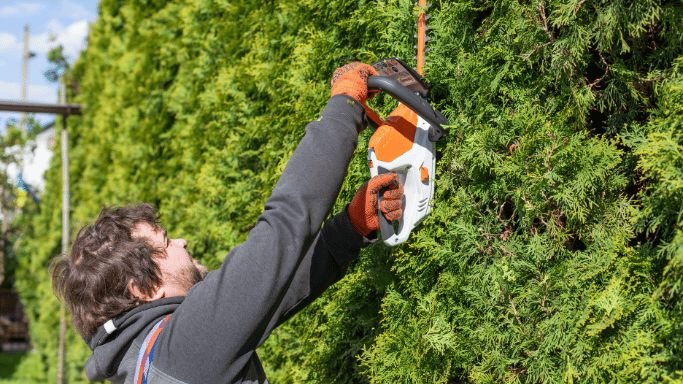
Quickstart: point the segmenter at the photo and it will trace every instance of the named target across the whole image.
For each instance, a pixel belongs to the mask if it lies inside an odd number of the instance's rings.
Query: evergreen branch
[[[609,72],[609,66],[601,52],[598,52],[599,58],[600,56],[601,61],[605,66],[605,71],[602,76],[601,76],[588,85],[589,88],[592,89],[598,84],[606,77]]]
[[[512,257],[515,255],[504,246],[500,246],[499,248],[504,255],[508,257]],[[501,234],[500,236],[501,240],[506,240],[508,235],[512,232],[511,231],[507,231],[502,233]]]
[[[550,316],[552,313],[552,309],[547,307],[548,293],[548,285],[546,280],[542,278],[540,278],[539,283],[542,285],[543,289],[543,296],[539,303],[542,311],[547,315]]]
[[[529,60],[533,54],[537,52],[541,49],[553,43],[550,41],[542,44],[536,44],[532,50],[526,53],[520,55],[520,57],[524,59],[525,60]]]
[[[551,309],[546,306],[548,297],[547,296],[547,290],[545,290],[544,293],[544,295],[540,302],[540,306],[542,311],[547,315],[551,315]]]
[[[579,11],[581,7],[582,7],[586,0],[580,0],[575,7],[575,9],[574,13],[577,14]]]
[[[511,295],[507,294],[509,302],[511,305],[512,312],[515,318],[520,326],[523,327],[520,317],[513,300],[512,299]]]
[[[542,28],[552,43],[555,41],[555,37],[553,35],[550,31],[548,25],[544,3],[543,1],[539,1],[538,9],[541,19],[543,25]]]

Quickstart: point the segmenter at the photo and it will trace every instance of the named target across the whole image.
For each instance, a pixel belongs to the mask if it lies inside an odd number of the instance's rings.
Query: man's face
[[[191,257],[186,248],[187,244],[186,240],[179,238],[174,239],[168,238],[164,229],[156,229],[146,223],[139,223],[134,228],[133,233],[133,237],[144,237],[156,248],[165,250],[166,256],[158,257],[155,260],[159,266],[162,276],[162,283],[159,289],[163,289],[163,293],[162,297],[184,296],[197,283],[202,280],[209,270]]]

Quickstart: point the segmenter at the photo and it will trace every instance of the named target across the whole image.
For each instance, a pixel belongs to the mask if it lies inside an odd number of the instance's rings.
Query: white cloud
[[[43,9],[43,5],[36,3],[30,3],[25,2],[12,5],[7,5],[0,7],[0,17],[7,17],[19,15],[27,15],[34,14]]]
[[[57,100],[57,85],[41,85],[29,84],[28,89],[28,100],[32,102],[36,102],[55,103]],[[19,100],[21,95],[21,86],[20,82],[9,82],[0,80],[0,99],[9,100]]]
[[[7,53],[18,51],[22,48],[17,38],[13,35],[9,33],[4,32],[0,32],[0,52]]]
[[[65,53],[69,59],[74,60],[85,47],[88,33],[88,21],[84,19],[72,23],[66,26],[57,20],[51,20],[47,25],[48,31],[40,34],[32,35],[29,43],[31,51],[41,54],[45,54],[55,47],[61,44],[64,48]]]
[[[46,31],[38,34],[31,34],[29,40],[29,50],[38,54],[46,54],[53,48],[61,44],[64,48],[64,52],[70,61],[75,60],[86,45],[89,26],[87,19],[82,19],[65,26],[59,20],[53,19],[46,24]],[[7,54],[20,54],[22,50],[22,41],[16,36],[10,33],[4,32],[0,32],[0,53]]]

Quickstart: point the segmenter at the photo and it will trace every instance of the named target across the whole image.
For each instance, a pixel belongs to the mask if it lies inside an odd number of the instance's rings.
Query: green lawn
[[[36,381],[24,379],[13,379],[12,377],[15,370],[18,366],[23,358],[27,356],[28,352],[0,352],[0,384],[38,384],[38,382]]]
[[[25,357],[27,353],[23,352],[0,352],[0,383],[4,383],[6,379],[11,378],[16,368],[19,364],[21,360]]]
[[[37,384],[45,382],[36,380],[35,377],[40,376],[40,372],[36,372],[26,365],[30,363],[31,357],[35,358],[35,356],[31,356],[31,352],[0,352],[0,384]],[[17,374],[17,369],[22,365],[23,374]]]

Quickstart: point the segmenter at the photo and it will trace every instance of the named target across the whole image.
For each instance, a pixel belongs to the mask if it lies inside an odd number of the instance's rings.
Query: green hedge
[[[434,212],[405,245],[390,249],[379,244],[368,247],[346,277],[309,308],[279,329],[259,351],[273,383],[530,383],[683,382],[683,8],[680,1],[573,0],[434,1],[426,78],[433,86],[433,101],[451,119],[447,138],[440,144]],[[253,1],[145,1],[101,0],[99,20],[91,27],[88,47],[71,72],[73,101],[84,104],[84,116],[70,120],[73,231],[93,219],[102,206],[144,200],[157,205],[170,234],[187,238],[193,254],[215,269],[229,250],[243,240],[302,134],[305,124],[316,117],[328,97],[330,73],[350,57],[369,62],[394,55],[413,63],[416,8],[410,0]],[[24,365],[51,379],[55,375],[58,304],[51,294],[46,266],[60,250],[60,161],[57,153],[48,172],[41,211],[22,216],[17,285],[29,313],[35,351]],[[369,175],[364,162],[368,131],[363,136],[335,210],[340,210]],[[82,366],[89,352],[71,330],[68,357],[70,382],[84,381]],[[395,104],[381,97],[374,105],[385,113]]]

